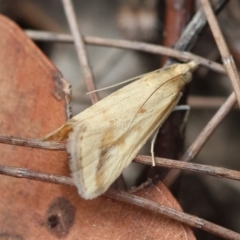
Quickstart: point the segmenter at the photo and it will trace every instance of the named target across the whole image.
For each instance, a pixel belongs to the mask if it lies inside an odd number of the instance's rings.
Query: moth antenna
[[[107,87],[102,88],[92,91],[86,93],[87,95],[93,93],[108,89],[118,86],[119,86],[126,83],[133,81],[138,80],[148,74],[150,73],[148,71],[148,73],[137,76],[121,82]],[[160,69],[150,72],[151,73],[158,71]]]

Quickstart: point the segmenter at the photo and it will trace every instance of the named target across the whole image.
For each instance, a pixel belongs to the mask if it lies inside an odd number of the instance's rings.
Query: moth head
[[[197,61],[191,61],[187,63],[190,68],[191,73],[192,72],[198,68],[199,64]]]
[[[186,72],[182,75],[182,77],[184,84],[185,84],[189,83],[192,79],[192,73],[199,65],[199,63],[195,61],[192,61],[186,64],[179,65],[179,67],[184,68]],[[186,68],[187,65],[187,70]]]

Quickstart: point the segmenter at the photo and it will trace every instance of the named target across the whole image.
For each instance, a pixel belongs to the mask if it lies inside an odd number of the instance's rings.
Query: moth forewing
[[[199,65],[193,61],[187,64],[176,64],[144,75],[138,80],[120,89],[74,117],[59,129],[46,136],[44,140],[59,140],[68,139],[67,146],[67,150],[70,155],[70,166],[73,178],[76,185],[81,196],[86,199],[90,199],[96,197],[105,192],[116,179],[129,164],[149,138],[162,124],[178,102],[181,95],[181,91],[185,84],[191,81],[191,72]]]

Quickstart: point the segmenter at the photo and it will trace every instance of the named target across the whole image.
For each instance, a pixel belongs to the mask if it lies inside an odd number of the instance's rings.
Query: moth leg
[[[190,106],[188,105],[180,105],[176,106],[173,110],[174,111],[183,110],[187,112],[185,113],[182,125],[180,127],[180,132],[182,132],[187,122],[189,116],[190,110]]]
[[[180,127],[180,131],[182,132],[184,127],[186,124],[189,114],[190,110],[190,106],[188,105],[180,105],[176,106],[173,110],[173,111],[184,110],[186,111],[186,113],[184,117],[182,126]],[[152,166],[153,166],[157,165],[155,164],[154,147],[157,136],[160,128],[154,133],[152,140],[151,141],[151,150],[152,162]]]
[[[155,132],[151,141],[151,150],[152,162],[152,166],[155,166],[156,165],[155,162],[154,150],[154,146],[158,133],[160,128],[157,128],[159,129]]]
[[[174,107],[173,111],[184,110],[188,112],[190,111],[190,106],[188,105],[177,105],[179,106],[175,106],[175,109]]]

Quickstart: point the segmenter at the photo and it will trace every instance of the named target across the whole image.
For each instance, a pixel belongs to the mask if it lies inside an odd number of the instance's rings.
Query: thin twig
[[[202,174],[206,174],[217,177],[223,178],[227,178],[236,180],[240,180],[240,172],[224,168],[216,167],[211,166],[185,162],[162,158],[156,158],[156,166],[162,167],[179,169],[184,170],[201,173]],[[10,136],[4,135],[0,135],[0,143],[18,146],[35,148],[49,150],[62,151],[66,151],[66,147],[64,143],[55,142],[51,141],[47,142],[40,139],[31,139],[15,138]],[[150,165],[152,164],[152,160],[150,156],[139,155],[133,160],[136,162],[145,164]]]
[[[197,217],[163,205],[147,199],[128,193],[114,190],[110,189],[103,195],[115,200],[120,201],[138,206],[142,208],[147,209],[188,225],[192,227],[198,228],[212,233],[218,236],[228,239],[240,239],[240,234],[237,233],[215,224],[205,220]],[[68,177],[51,174],[51,175],[44,173],[36,171],[31,171],[27,169],[23,168],[19,168],[3,166],[0,165],[0,174],[2,174],[14,177],[31,179],[57,184],[61,184],[70,186],[74,186],[72,178]]]
[[[212,118],[198,136],[188,149],[179,160],[187,162],[195,158],[200,151],[202,149],[206,142],[210,137],[219,125],[231,110],[234,106],[236,103],[236,97],[234,91],[227,99],[224,104],[223,104]],[[165,178],[163,182],[167,186],[171,186],[174,181],[176,180],[180,173],[180,171],[176,170],[171,170]]]
[[[229,50],[222,34],[215,15],[214,14],[210,4],[208,0],[201,0],[202,4],[211,29],[213,34],[219,50],[222,57],[222,60],[227,72],[232,84],[233,88],[235,92],[237,101],[238,101],[238,105],[240,106],[240,81],[236,66],[232,56]]]
[[[93,104],[99,101],[99,97],[97,93],[98,92],[94,92],[96,90],[93,73],[91,68],[89,62],[83,37],[78,27],[76,18],[71,0],[62,0],[62,1],[64,8],[73,37],[75,45],[79,60],[80,61],[83,72],[84,78],[89,92],[93,92],[89,95]],[[119,185],[123,186],[123,176],[120,176],[116,181],[117,185]],[[120,182],[121,184],[118,183]]]
[[[71,0],[62,0],[65,12],[74,41],[78,57],[81,64],[82,69],[85,81],[89,92],[96,90],[93,74],[89,63],[87,54],[83,38],[81,33],[78,27],[76,18],[72,4]],[[89,95],[93,104],[97,102],[99,99],[98,95],[95,91],[94,93]]]
[[[0,174],[10,176],[12,177],[23,178],[31,179],[45,182],[63,185],[74,186],[74,184],[72,178],[69,177],[52,174],[37,171],[26,169],[28,168],[21,168],[6,166],[0,165]]]
[[[44,141],[41,139],[20,138],[18,138],[7,135],[0,135],[0,143],[5,144],[18,146],[35,148],[49,150],[54,150],[65,151],[66,149],[66,145],[63,143],[51,141]]]
[[[215,224],[198,217],[188,214],[182,212],[172,208],[163,205],[144,198],[131,194],[123,192],[113,191],[115,190],[110,190],[104,195],[110,198],[115,199],[119,201],[123,201],[127,203],[131,203],[145,209],[148,209],[156,213],[158,213],[170,218],[186,224],[195,228],[198,228],[214,234],[221,237],[226,239],[230,239],[239,240],[240,238],[240,234],[239,234],[228,229]]]
[[[223,104],[212,118],[208,123],[207,125],[202,131],[197,138],[191,145],[186,152],[183,157],[182,156],[183,161],[188,161],[196,157],[206,142],[216,129],[223,120],[228,114],[236,103],[236,96],[234,92],[227,98],[227,99],[224,104]]]
[[[158,54],[176,58],[185,62],[190,60],[194,60],[198,61],[201,65],[205,66],[214,71],[221,73],[226,74],[224,67],[220,64],[189,52],[181,51],[158,45],[135,41],[121,40],[101,38],[100,37],[86,36],[83,40],[88,44],[96,45],[101,46],[121,48],[134,50],[146,52],[154,54]],[[34,40],[49,41],[64,42],[68,42],[72,43],[73,39],[70,35],[64,34],[60,34],[48,32],[29,30],[25,30],[27,35]]]
[[[183,51],[190,51],[192,48],[196,43],[199,37],[199,35],[202,30],[207,23],[207,21],[206,16],[202,7],[200,7],[186,27],[182,33],[176,44],[174,45],[174,49],[180,50]],[[225,5],[228,0],[215,0],[212,2],[212,6],[215,12],[218,13],[221,8]]]
[[[198,172],[198,173],[210,175],[215,177],[232,179],[240,181],[240,171],[231,170],[224,168],[212,166],[186,162],[173,160],[169,159],[161,158],[156,157],[155,160],[156,166],[161,167],[172,168],[190,171],[193,172]],[[133,160],[136,162],[145,164],[150,165],[152,165],[152,161],[151,156],[147,156],[139,155]]]
[[[226,99],[223,97],[210,97],[194,96],[190,96],[187,101],[191,109],[214,109],[218,108],[224,103]],[[234,105],[234,110],[239,108],[237,106],[237,105]]]

